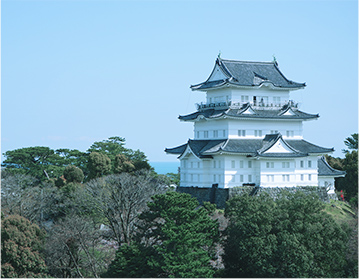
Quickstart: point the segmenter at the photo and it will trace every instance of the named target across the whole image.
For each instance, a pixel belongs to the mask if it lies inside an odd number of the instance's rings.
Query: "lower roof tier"
[[[213,155],[224,154],[245,155],[260,158],[291,158],[304,157],[312,155],[321,155],[333,152],[334,148],[329,148],[321,147],[303,140],[284,140],[281,134],[277,132],[277,134],[267,134],[264,139],[234,139],[212,140],[193,140],[189,139],[187,143],[173,148],[166,148],[165,152],[169,154],[179,155],[179,158],[190,152],[199,158],[213,158]]]

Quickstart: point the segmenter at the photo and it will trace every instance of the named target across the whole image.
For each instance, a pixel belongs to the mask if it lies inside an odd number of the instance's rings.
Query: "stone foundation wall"
[[[175,191],[182,193],[187,193],[197,198],[200,204],[206,201],[208,202],[215,203],[217,207],[222,209],[226,207],[225,206],[226,201],[236,195],[251,194],[255,187],[249,186],[245,186],[230,188],[222,189],[224,188],[218,188],[215,184],[212,188],[192,187],[177,187]],[[337,196],[329,196],[326,191],[325,187],[305,186],[301,187],[300,186],[296,187],[283,187],[259,188],[256,195],[260,195],[262,193],[267,193],[276,200],[280,192],[284,190],[293,193],[297,191],[302,191],[307,194],[312,195],[317,195],[321,200],[325,202],[329,202],[329,199],[337,199]]]

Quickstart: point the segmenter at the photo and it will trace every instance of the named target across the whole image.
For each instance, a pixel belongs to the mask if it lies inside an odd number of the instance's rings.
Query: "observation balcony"
[[[208,103],[196,103],[196,106],[198,111],[202,111],[208,109],[229,109],[227,108],[237,109],[241,108],[244,104],[250,103],[251,107],[258,110],[262,109],[265,110],[276,110],[280,109],[284,106],[289,105],[293,108],[299,108],[299,103],[292,100],[291,100],[279,103],[251,102],[236,102],[228,101],[224,102]]]

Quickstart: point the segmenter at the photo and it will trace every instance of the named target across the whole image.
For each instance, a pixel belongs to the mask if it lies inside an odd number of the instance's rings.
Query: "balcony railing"
[[[204,102],[198,103],[196,104],[197,108],[197,110],[216,109],[223,109],[230,108],[237,109],[248,103],[248,102],[238,102],[226,101],[228,102],[207,103],[202,103]],[[299,103],[292,100],[287,101],[279,103],[275,103],[255,102],[249,102],[251,106],[256,109],[273,109],[277,110],[281,108],[286,105],[289,105],[294,108],[298,108],[299,107]]]

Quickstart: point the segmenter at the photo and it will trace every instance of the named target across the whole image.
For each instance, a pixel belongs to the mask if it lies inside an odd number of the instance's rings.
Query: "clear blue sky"
[[[337,150],[333,155],[342,157],[343,142],[345,138],[358,131],[358,4],[355,0],[320,1],[135,1],[33,1],[1,0],[1,44],[1,152],[29,146],[47,146],[54,149],[67,148],[86,151],[94,141],[100,141],[112,136],[126,137],[126,147],[143,150],[151,161],[176,161],[176,156],[165,155],[164,149],[182,144],[194,136],[192,123],[179,122],[178,116],[195,111],[194,103],[204,101],[204,93],[192,92],[188,86],[204,81],[209,75],[220,50],[222,58],[257,61],[271,61],[274,54],[282,72],[291,80],[308,83],[306,89],[292,92],[292,98],[302,103],[301,110],[310,113],[320,113],[320,120],[304,122],[304,139],[324,147],[333,147]]]

